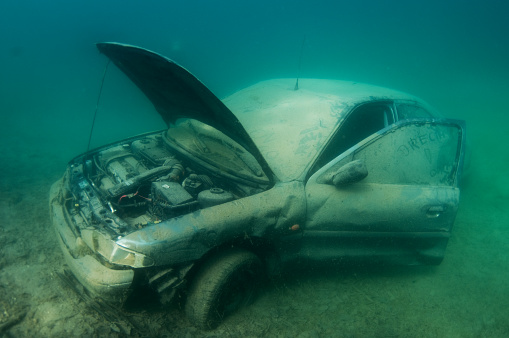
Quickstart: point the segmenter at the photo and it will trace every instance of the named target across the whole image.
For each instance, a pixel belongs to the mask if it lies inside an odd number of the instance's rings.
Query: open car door
[[[318,259],[371,258],[391,261],[404,264],[439,264],[443,258],[448,239],[457,213],[460,193],[458,183],[463,161],[464,125],[462,121],[418,119],[400,121],[365,139],[321,168],[311,176],[306,185],[308,219],[303,233],[301,255]],[[368,174],[359,176],[358,181],[345,182],[337,178],[352,170],[351,161],[366,167]]]

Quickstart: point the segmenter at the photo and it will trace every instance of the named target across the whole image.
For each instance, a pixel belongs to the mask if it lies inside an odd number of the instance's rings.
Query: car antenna
[[[90,149],[90,145],[94,127],[100,99],[102,92],[104,82],[107,71],[109,65],[111,60],[109,58],[108,61],[105,67],[102,78],[99,93],[98,95],[95,109],[91,128],[87,147],[87,153]]]
[[[299,85],[298,85],[301,69],[301,65],[303,53],[305,42],[305,35],[304,38],[303,37],[301,48],[299,60],[298,69],[297,77],[294,89],[294,91],[297,91],[299,89]]]

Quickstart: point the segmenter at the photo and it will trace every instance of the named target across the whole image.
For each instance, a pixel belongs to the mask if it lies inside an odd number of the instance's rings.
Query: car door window
[[[361,105],[349,114],[341,125],[324,152],[320,157],[314,167],[313,172],[340,154],[367,137],[388,126],[394,123],[393,102],[375,102]]]
[[[419,122],[414,120],[399,123],[381,135],[376,135],[367,139],[348,155],[337,162],[325,172],[331,173],[350,161],[359,159],[365,162],[369,174],[362,182],[369,183],[424,185],[446,185],[451,186],[456,185],[456,171],[460,157],[458,145],[461,141],[462,135],[461,129],[458,125],[450,124],[439,124],[423,120]]]
[[[336,138],[337,145],[335,148],[338,154],[346,150],[363,139],[386,127],[394,122],[391,104],[387,103],[374,103],[370,104],[366,104],[359,107],[348,116],[340,128],[339,134]]]

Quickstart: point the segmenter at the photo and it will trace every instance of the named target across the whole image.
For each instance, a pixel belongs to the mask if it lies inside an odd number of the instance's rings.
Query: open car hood
[[[141,89],[153,104],[168,126],[173,123],[179,118],[192,118],[209,125],[222,132],[247,150],[255,157],[269,177],[273,176],[265,160],[248,134],[237,118],[206,86],[187,70],[170,59],[151,51],[131,45],[107,42],[109,43],[97,43],[98,50],[105,55]]]

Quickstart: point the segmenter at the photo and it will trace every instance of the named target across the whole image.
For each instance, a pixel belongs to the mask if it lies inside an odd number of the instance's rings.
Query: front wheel
[[[189,290],[186,305],[186,314],[193,324],[203,329],[213,329],[227,316],[242,306],[247,305],[254,300],[258,283],[261,279],[263,273],[262,264],[259,258],[251,252],[239,249],[222,252],[211,257],[202,267],[196,276]]]

